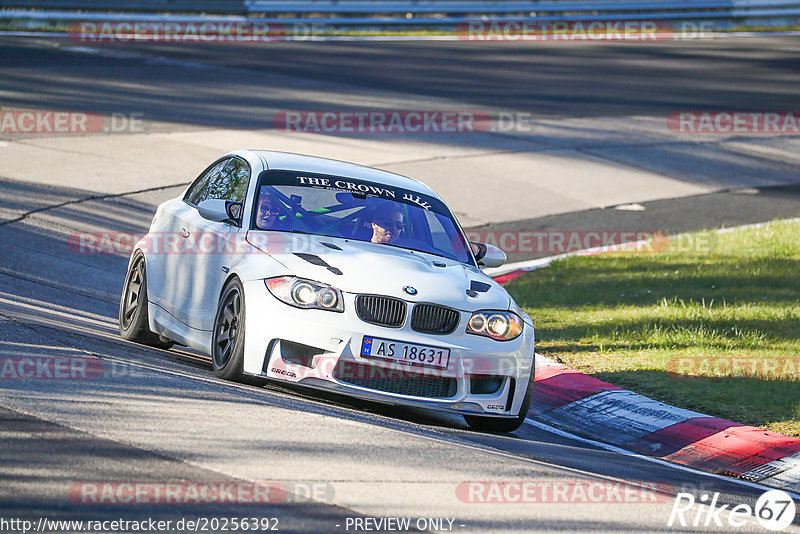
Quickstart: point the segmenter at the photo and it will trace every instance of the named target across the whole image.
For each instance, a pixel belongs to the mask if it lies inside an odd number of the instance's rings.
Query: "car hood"
[[[288,234],[281,232],[251,232],[247,236],[252,245],[284,265],[290,274],[331,285],[345,292],[391,296],[414,302],[431,302],[467,311],[483,309],[511,309],[511,298],[503,287],[484,274],[460,262],[441,257],[391,246],[330,237]],[[417,290],[416,295],[411,295],[403,289],[408,286]]]

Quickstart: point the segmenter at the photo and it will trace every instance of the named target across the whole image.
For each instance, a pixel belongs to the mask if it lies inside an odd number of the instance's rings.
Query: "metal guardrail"
[[[800,17],[800,0],[569,0],[553,0],[538,2],[511,0],[312,0],[287,1],[283,0],[106,0],[101,3],[93,0],[0,0],[0,19],[55,20],[118,20],[121,13],[137,13],[136,18],[142,20],[196,20],[201,17],[211,17],[220,20],[242,19],[267,22],[328,24],[332,26],[447,27],[477,20],[509,20],[540,22],[570,21],[643,20],[793,20]]]
[[[176,12],[199,13],[227,13],[246,14],[247,10],[243,0],[105,0],[101,1],[91,0],[1,0],[0,9],[26,9],[72,11],[80,10],[89,12],[96,11],[139,12]]]

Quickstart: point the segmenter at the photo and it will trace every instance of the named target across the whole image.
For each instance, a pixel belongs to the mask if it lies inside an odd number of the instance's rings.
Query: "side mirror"
[[[222,199],[209,199],[199,203],[197,207],[200,215],[205,219],[217,222],[222,222],[239,224],[242,213],[242,204],[237,202],[230,201]]]
[[[493,245],[474,242],[470,242],[471,248],[478,262],[479,266],[489,267],[490,268],[503,266],[507,259],[506,254],[499,248]]]

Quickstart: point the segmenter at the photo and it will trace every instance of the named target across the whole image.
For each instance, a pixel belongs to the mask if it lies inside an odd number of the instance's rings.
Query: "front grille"
[[[406,303],[399,299],[388,297],[365,295],[359,295],[356,299],[356,310],[360,319],[368,323],[395,328],[402,326],[406,315]]]
[[[341,381],[357,386],[389,393],[428,398],[450,398],[455,396],[457,392],[457,382],[455,378],[442,377],[374,366],[345,361],[339,361],[334,369],[333,376]]]
[[[453,309],[441,306],[426,304],[419,304],[414,307],[411,322],[411,328],[416,331],[429,334],[449,334],[457,327],[459,320],[459,312]]]

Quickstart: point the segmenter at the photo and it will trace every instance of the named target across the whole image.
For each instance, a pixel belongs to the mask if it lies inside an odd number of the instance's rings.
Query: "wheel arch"
[[[240,283],[244,287],[244,280],[240,274],[235,271],[231,271],[227,276],[224,282],[221,287],[217,300],[219,306],[219,301],[220,301],[227,287],[234,279],[238,279]]]

